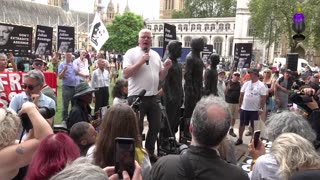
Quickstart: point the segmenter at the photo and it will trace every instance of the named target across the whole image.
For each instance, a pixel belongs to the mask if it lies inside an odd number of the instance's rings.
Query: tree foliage
[[[305,21],[306,29],[303,33],[306,37],[306,39],[303,43],[311,47],[319,47],[320,43],[319,38],[320,33],[319,28],[320,17],[316,7],[320,5],[320,0],[269,0],[250,0],[249,5],[248,4],[251,17],[250,23],[254,29],[254,35],[259,38],[266,42],[271,42],[270,44],[279,38],[279,36],[284,35],[287,37],[291,50],[293,53],[298,43],[291,38],[295,33],[292,28],[292,19],[298,5],[301,5],[303,13],[305,17]]]
[[[172,14],[172,18],[199,18],[218,17],[233,17],[235,16],[236,8],[236,0],[185,0],[184,9],[180,11],[174,11]]]
[[[103,45],[102,49],[107,50],[114,50],[117,52],[121,53],[125,52],[129,49],[137,45],[138,35],[139,31],[144,27],[144,23],[142,17],[142,16],[134,14],[134,13],[128,11],[124,11],[123,15],[116,15],[113,20],[111,24],[107,25],[107,29],[109,34],[109,38],[105,44]]]

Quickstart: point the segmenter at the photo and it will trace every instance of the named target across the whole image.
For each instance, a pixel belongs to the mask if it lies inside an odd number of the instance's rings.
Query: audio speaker
[[[288,52],[286,61],[287,69],[290,69],[292,71],[297,71],[298,61],[298,53],[289,53]]]

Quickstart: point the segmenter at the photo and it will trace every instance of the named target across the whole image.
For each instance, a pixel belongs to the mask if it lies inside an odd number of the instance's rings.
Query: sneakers
[[[232,128],[229,130],[229,135],[234,136],[232,137],[237,137]]]
[[[245,136],[252,136],[252,132],[251,131],[247,131],[245,134]]]
[[[236,147],[238,145],[239,145],[243,144],[243,140],[239,139],[235,142]]]

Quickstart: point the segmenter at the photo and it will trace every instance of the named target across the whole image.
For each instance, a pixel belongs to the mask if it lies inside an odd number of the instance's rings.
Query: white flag
[[[108,32],[105,26],[101,20],[98,14],[96,13],[95,17],[92,24],[89,35],[90,40],[90,44],[95,48],[98,53],[100,49],[107,40],[108,40],[109,36]]]

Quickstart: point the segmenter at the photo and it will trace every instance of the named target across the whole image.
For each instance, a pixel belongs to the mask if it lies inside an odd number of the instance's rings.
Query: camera
[[[310,95],[305,95],[303,91],[298,91],[300,92],[295,93],[290,96],[290,100],[294,103],[299,105],[304,104],[310,102],[312,102],[312,96],[317,103],[319,101],[319,97],[316,95],[308,96]]]
[[[27,114],[28,113],[24,113],[20,115],[21,123],[22,123],[22,127],[28,132],[29,132],[29,130],[33,128],[33,126],[30,119]],[[54,116],[55,114],[55,109],[53,108],[43,107],[39,107],[38,112],[39,110],[39,113],[44,117],[42,118],[48,119]]]

